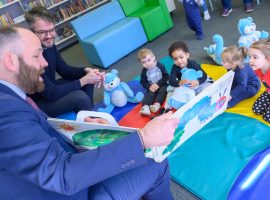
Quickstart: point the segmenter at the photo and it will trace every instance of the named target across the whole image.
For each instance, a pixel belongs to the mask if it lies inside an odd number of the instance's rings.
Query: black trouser
[[[149,89],[146,93],[142,102],[142,105],[151,105],[156,102],[161,104],[163,103],[165,99],[167,94],[167,90],[166,90],[168,85],[163,85],[165,86],[161,86],[158,90],[159,91],[153,92],[152,93]]]

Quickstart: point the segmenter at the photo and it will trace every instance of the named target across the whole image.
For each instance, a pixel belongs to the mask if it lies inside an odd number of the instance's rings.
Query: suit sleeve
[[[50,80],[50,78],[45,74],[43,74],[42,77],[44,81],[45,87],[44,91],[39,94],[44,97],[46,100],[51,101],[55,101],[68,94],[73,91],[78,90],[81,88],[81,85],[79,80],[73,80],[66,83],[60,84],[56,84]]]
[[[141,73],[141,78],[140,82],[143,87],[148,91],[151,85],[147,78],[146,71],[144,68]]]
[[[158,62],[157,66],[159,66],[157,67],[161,70],[162,76],[162,78],[158,81],[157,85],[160,87],[166,85],[168,81],[169,75],[167,71],[166,70],[165,66],[161,63]]]
[[[174,64],[170,73],[169,80],[169,84],[174,87],[179,87],[179,82],[181,77],[181,73],[178,66],[175,65]]]
[[[238,69],[238,70],[235,74],[234,79],[235,83],[235,87],[233,88],[232,89],[230,94],[232,98],[236,98],[241,94],[246,91],[247,86],[248,82],[248,74],[244,73],[244,69],[242,70]]]
[[[1,120],[0,123],[0,169],[4,169],[15,176],[33,183],[46,190],[67,195],[75,194],[79,191],[113,176],[123,172],[137,167],[146,164],[146,159],[143,152],[140,140],[137,133],[131,133],[130,135],[103,147],[93,150],[86,151],[81,153],[73,154],[66,152],[59,143],[57,139],[49,136],[55,134],[46,121],[43,123],[33,112],[18,106],[16,109],[3,109],[0,113]],[[124,168],[122,164],[131,160],[135,161]]]
[[[80,67],[75,67],[67,64],[63,59],[59,51],[55,50],[57,66],[56,64],[56,72],[65,79],[79,79],[85,75],[84,70],[84,68]]]

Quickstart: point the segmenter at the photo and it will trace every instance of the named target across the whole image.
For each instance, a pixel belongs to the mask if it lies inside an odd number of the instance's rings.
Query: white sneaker
[[[210,15],[208,10],[204,11],[204,20],[206,20],[206,21],[210,19]]]
[[[151,114],[150,111],[149,106],[148,105],[144,105],[140,110],[140,114],[142,115],[149,116]]]
[[[151,112],[156,113],[160,108],[160,103],[155,103],[152,105],[150,105],[150,108]]]

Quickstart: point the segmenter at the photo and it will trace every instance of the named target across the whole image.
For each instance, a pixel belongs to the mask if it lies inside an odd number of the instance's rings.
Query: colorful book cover
[[[199,94],[193,99],[175,112],[171,117],[180,119],[179,124],[174,134],[174,139],[169,145],[161,147],[153,148],[147,151],[146,156],[155,158],[155,161],[160,162],[168,156],[177,148],[193,135],[216,117],[221,114],[227,109],[228,99],[229,98],[234,75],[234,71],[230,71],[223,76],[208,87]]]
[[[166,146],[152,148],[144,150],[146,157],[152,158],[157,162],[161,162],[183,143],[212,120],[226,110],[229,96],[234,75],[234,71],[230,71],[204,90],[193,99],[178,110],[172,115],[172,118],[179,118],[180,120],[179,124],[174,134],[174,138],[170,144]],[[51,125],[60,132],[67,141],[79,148],[83,148],[92,149],[107,144],[123,137],[132,132],[136,131],[136,129],[127,127],[86,123],[52,118],[48,120]]]

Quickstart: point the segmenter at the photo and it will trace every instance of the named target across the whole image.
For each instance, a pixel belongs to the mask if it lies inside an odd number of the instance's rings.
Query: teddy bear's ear
[[[114,69],[112,69],[111,72],[112,73],[117,75],[118,74],[118,70]]]
[[[186,68],[181,69],[181,73],[183,73],[187,70],[189,69],[185,67]]]
[[[252,22],[253,22],[253,18],[251,17],[247,17],[247,19],[251,21]]]

